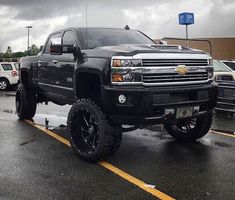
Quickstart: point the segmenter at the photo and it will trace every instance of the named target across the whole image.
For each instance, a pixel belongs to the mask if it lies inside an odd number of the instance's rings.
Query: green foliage
[[[29,55],[37,55],[40,51],[40,50],[35,44],[31,44],[33,45],[31,46],[29,52],[26,51],[22,52],[21,51],[17,52],[12,52],[12,50],[10,46],[8,46],[5,52],[6,53],[0,53],[0,60],[1,60],[5,58],[19,58]]]
[[[12,50],[10,46],[8,46],[6,51],[4,55],[6,59],[7,58],[11,58],[12,52]]]
[[[32,44],[32,46],[30,48],[30,55],[37,55],[40,51],[38,47],[34,44]]]

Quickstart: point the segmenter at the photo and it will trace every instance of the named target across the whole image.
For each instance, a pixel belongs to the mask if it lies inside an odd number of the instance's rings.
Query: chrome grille
[[[168,67],[181,65],[190,66],[207,66],[208,64],[206,59],[144,59],[142,60],[143,64],[143,67],[164,67],[164,66]]]
[[[189,72],[184,75],[180,75],[176,73],[153,73],[143,74],[143,82],[146,83],[156,83],[173,82],[177,83],[180,82],[197,81],[206,81],[208,78],[208,73],[206,72]]]

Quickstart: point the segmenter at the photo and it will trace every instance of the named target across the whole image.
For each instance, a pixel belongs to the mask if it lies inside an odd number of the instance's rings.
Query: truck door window
[[[45,54],[50,54],[50,50],[51,40],[54,38],[61,38],[61,33],[57,33],[55,34],[50,36],[50,37],[47,42],[46,47],[44,51]]]

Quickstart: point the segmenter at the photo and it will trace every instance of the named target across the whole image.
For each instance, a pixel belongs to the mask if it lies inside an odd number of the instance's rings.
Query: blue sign
[[[194,24],[194,13],[183,12],[185,13],[180,13],[179,16],[179,24],[182,25],[187,25]]]

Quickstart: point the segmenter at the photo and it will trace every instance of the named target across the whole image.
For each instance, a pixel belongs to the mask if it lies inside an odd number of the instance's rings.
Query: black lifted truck
[[[87,161],[97,161],[115,153],[121,144],[122,132],[129,131],[139,127],[143,127],[147,125],[164,124],[166,130],[176,140],[188,142],[194,141],[204,136],[209,130],[212,123],[212,109],[216,106],[217,88],[213,81],[213,74],[212,59],[207,53],[180,46],[159,45],[141,32],[136,30],[105,28],[67,28],[50,34],[41,53],[37,56],[20,58],[20,82],[16,94],[16,110],[20,119],[29,119],[34,117],[37,104],[50,101],[60,105],[70,104],[72,106],[68,115],[67,124],[70,134],[72,148],[81,158]]]

